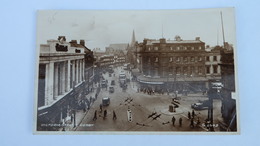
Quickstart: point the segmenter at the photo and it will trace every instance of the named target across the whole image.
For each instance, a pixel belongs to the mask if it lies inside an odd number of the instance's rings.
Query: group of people
[[[194,110],[192,110],[191,114],[189,111],[188,114],[188,119],[190,119],[190,127],[193,128],[195,127],[194,122],[195,122],[195,118],[197,117],[196,126],[199,126],[200,124],[200,117],[196,115]]]
[[[191,111],[193,112],[188,112],[188,118],[190,121],[190,125],[188,125],[192,128],[196,127],[195,126],[195,122],[197,127],[198,126],[200,125],[200,117],[196,115],[194,110]],[[176,119],[173,115],[172,120],[172,125],[175,126]],[[179,121],[179,126],[182,127],[182,124],[183,120],[180,116]],[[197,118],[197,121],[193,120],[196,118]]]
[[[103,110],[103,119],[106,119],[108,113],[106,109],[105,108],[104,112],[102,106],[100,106],[100,112],[101,114]],[[97,119],[97,110],[95,110],[93,118],[93,121],[96,121]],[[117,118],[115,111],[113,109],[113,120],[116,120]],[[101,116],[101,115],[100,114],[100,116]]]
[[[176,119],[173,115],[172,120],[172,125],[175,126],[175,123]],[[182,118],[180,116],[179,121],[179,126],[182,127]]]
[[[154,94],[153,95],[156,93],[161,94],[163,95],[165,91],[163,89],[157,90],[153,90],[152,88],[148,88],[140,87],[142,88],[138,88],[138,92],[148,93],[146,94],[150,95]]]

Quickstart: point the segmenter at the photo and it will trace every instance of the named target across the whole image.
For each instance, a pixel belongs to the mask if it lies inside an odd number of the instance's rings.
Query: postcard
[[[37,16],[37,62],[35,79],[34,134],[239,134],[239,103],[236,70],[236,46],[235,13],[234,8],[216,8],[212,9],[164,10],[39,10]]]

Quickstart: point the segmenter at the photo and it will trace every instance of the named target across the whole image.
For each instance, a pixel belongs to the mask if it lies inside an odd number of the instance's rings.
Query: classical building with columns
[[[77,108],[77,99],[81,98],[84,94],[85,79],[84,75],[85,63],[84,55],[85,55],[84,49],[85,50],[84,46],[80,45],[73,45],[76,43],[70,42],[66,42],[66,38],[64,36],[60,36],[57,40],[48,40],[46,44],[41,44],[39,54],[38,89],[38,97],[37,128],[38,130],[51,129],[56,129],[55,124],[58,124],[62,123],[71,111]],[[48,126],[43,124],[54,124]]]

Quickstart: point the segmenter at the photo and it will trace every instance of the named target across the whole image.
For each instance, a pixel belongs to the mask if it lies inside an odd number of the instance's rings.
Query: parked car
[[[113,79],[111,82],[111,85],[115,85],[115,81]]]
[[[104,106],[108,106],[110,103],[110,98],[109,97],[106,97],[102,98],[102,105]]]
[[[101,84],[102,88],[106,88],[107,87],[107,83],[106,80],[102,80]]]
[[[205,101],[200,101],[196,103],[191,104],[191,108],[195,109],[196,110],[202,110],[210,108],[209,107],[209,101],[207,100]]]
[[[114,87],[109,87],[109,91],[110,93],[114,93]]]

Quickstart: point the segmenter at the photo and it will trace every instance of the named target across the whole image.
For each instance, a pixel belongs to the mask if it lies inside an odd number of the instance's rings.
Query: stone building
[[[201,41],[199,37],[195,38],[195,40],[183,40],[177,35],[174,40],[166,40],[164,37],[158,40],[148,39],[144,39],[143,42],[138,44],[138,49],[137,56],[139,65],[140,64],[142,75],[138,76],[137,79],[140,84],[145,87],[151,88],[154,90],[160,90],[162,89],[170,91],[175,91],[184,92],[182,91],[196,92],[205,90],[207,83],[208,79],[206,77],[205,60],[206,58],[205,43]]]
[[[46,44],[41,44],[39,54],[38,88],[37,121],[37,130],[42,130],[46,129],[53,130],[57,130],[58,126],[52,125],[47,127],[46,124],[59,124],[64,122],[71,112],[77,108],[77,101],[84,95],[85,81],[85,61],[84,57],[85,53],[85,47],[81,45],[75,45],[75,42],[66,42],[66,38],[64,36],[60,36],[57,40],[48,40]]]

